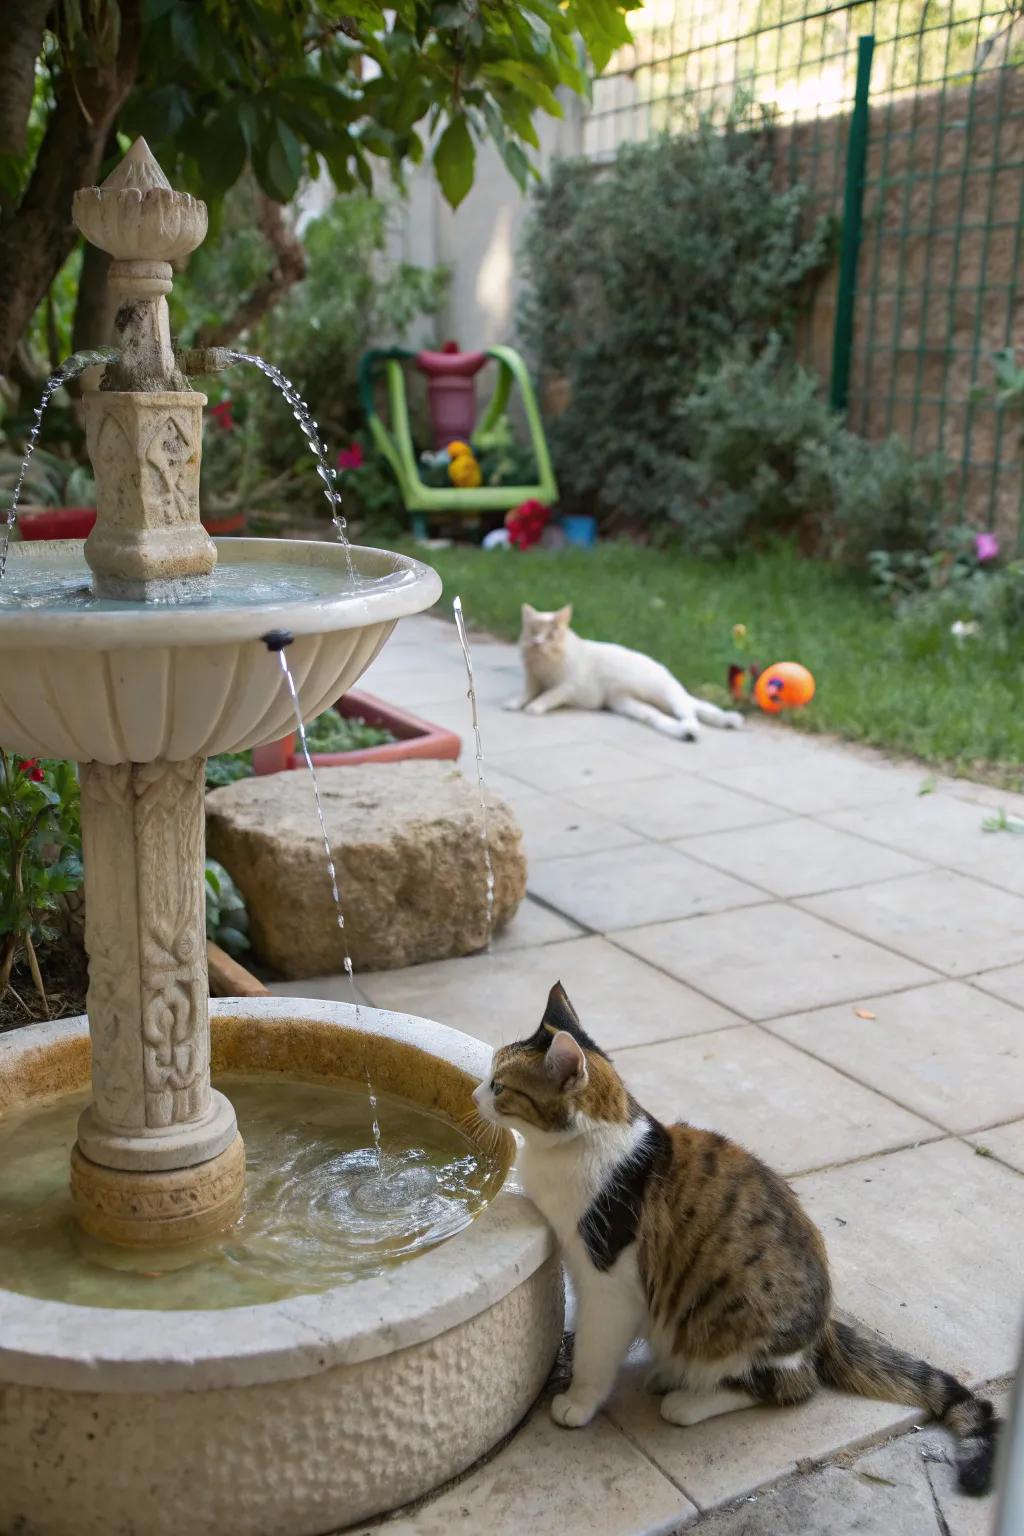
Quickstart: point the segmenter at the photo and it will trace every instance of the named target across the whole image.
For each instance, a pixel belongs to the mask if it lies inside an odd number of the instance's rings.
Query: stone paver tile
[[[864,1019],[850,1004],[771,1022],[770,1030],[950,1131],[963,1132],[1024,1115],[1024,1018],[1009,1005],[958,982],[945,982],[892,995],[862,1000],[859,1012],[875,1015]]]
[[[608,1420],[601,1416],[583,1431],[568,1431],[553,1424],[544,1401],[519,1433],[496,1456],[430,1502],[406,1516],[352,1531],[380,1530],[384,1536],[474,1536],[485,1530],[488,1536],[644,1536],[674,1533],[697,1517],[696,1507]]]
[[[1011,1124],[996,1127],[976,1133],[969,1138],[973,1145],[988,1153],[1024,1173],[1024,1118]]]
[[[641,847],[626,847],[533,863],[529,873],[529,889],[555,908],[589,928],[601,932],[736,907],[764,900],[763,893],[663,845],[652,844]]]
[[[883,1485],[845,1466],[829,1466],[818,1472],[791,1478],[776,1487],[766,1488],[752,1498],[716,1512],[699,1524],[700,1536],[960,1536],[957,1532],[941,1532],[927,1487],[920,1482],[893,1486],[890,1478]]]
[[[792,1409],[756,1408],[724,1416],[687,1429],[667,1424],[659,1415],[659,1400],[643,1390],[644,1362],[628,1365],[606,1411],[627,1436],[704,1510],[742,1497],[793,1472],[799,1460],[823,1458],[841,1450],[866,1444],[914,1422],[914,1412],[906,1408],[822,1391],[808,1403]],[[831,1526],[807,1526],[798,1536],[837,1536]]]
[[[492,753],[491,760],[495,767],[545,792],[563,794],[594,784],[608,782],[623,783],[654,778],[659,775],[659,766],[638,755],[613,746],[585,747],[577,743],[562,745],[540,751],[525,747],[526,737],[520,750]]]
[[[432,669],[413,672],[396,672],[389,677],[385,686],[387,698],[429,718],[429,710],[433,704],[464,701],[468,716],[467,683],[465,670],[454,657],[452,663]],[[502,671],[496,670],[479,672],[475,677],[475,690],[479,701],[500,704],[509,694],[514,688],[514,680],[510,680]]]
[[[360,976],[360,982],[375,1005],[432,1017],[496,1046],[530,1035],[538,1025],[551,985],[562,979],[588,1032],[607,1050],[673,1037],[718,1030],[740,1022],[730,1012],[596,936],[527,949],[483,955]]]
[[[698,743],[680,743],[651,730],[636,726],[636,750],[662,763],[664,768],[675,768],[708,776],[720,769],[752,768],[762,764],[804,761],[822,750],[823,744],[814,738],[767,722],[758,715],[750,715],[740,730],[722,730],[704,726]]]
[[[306,998],[351,1004],[353,1000],[351,983],[343,972],[331,975],[294,980],[266,981],[268,992],[276,996]],[[356,988],[359,1003],[369,1004],[370,1000],[357,981]]]
[[[490,785],[498,778],[503,798],[507,800],[522,828],[527,855],[531,869],[541,860],[602,851],[630,845],[634,847],[636,860],[643,861],[647,851],[635,832],[604,817],[586,811],[568,800],[543,794],[502,774],[487,779]]]
[[[920,773],[909,774],[906,768],[866,760],[848,750],[822,746],[813,751],[792,756],[784,752],[759,765],[733,768],[716,767],[709,775],[717,782],[742,794],[768,802],[794,814],[820,814],[850,807],[909,800],[915,795]]]
[[[761,1019],[913,985],[936,979],[928,970],[790,906],[771,904],[756,908],[649,926],[611,934],[617,943],[684,980],[748,1018]]]
[[[1024,959],[1024,898],[994,889],[950,870],[937,870],[910,877],[805,899],[801,903],[806,909],[955,977]]]
[[[1019,1008],[1024,1009],[1024,964],[1017,964],[971,976],[972,985],[1007,1001]]]
[[[870,882],[915,873],[926,868],[920,861],[849,835],[807,818],[782,818],[753,832],[738,830],[688,838],[678,845],[690,854],[782,897],[794,897],[853,887]]]
[[[554,912],[527,896],[512,919],[493,939],[493,950],[500,951],[537,947],[581,936],[581,931],[579,927],[558,913]]]
[[[987,813],[976,805],[938,794],[923,796],[909,792],[895,803],[848,809],[826,814],[823,818],[830,826],[864,837],[885,847],[901,851],[931,864],[951,866],[974,862],[995,844],[996,835],[983,832],[982,823]]]
[[[683,1121],[730,1136],[785,1175],[847,1161],[931,1137],[939,1134],[924,1121],[753,1025],[619,1052],[615,1063],[640,1103],[666,1122]]]
[[[775,820],[779,813],[771,807],[735,794],[695,774],[674,773],[630,783],[604,783],[569,791],[572,799],[586,809],[613,818],[642,835],[657,840],[686,837],[733,827],[746,827]]]
[[[1024,1177],[956,1140],[945,1140],[798,1178],[793,1187],[827,1239],[838,1305],[896,1345],[973,1384],[994,1379],[1016,1369],[1024,1295]]]

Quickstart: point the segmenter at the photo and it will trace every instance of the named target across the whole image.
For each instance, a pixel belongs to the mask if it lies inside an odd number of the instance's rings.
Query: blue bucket
[[[594,517],[583,515],[567,515],[560,518],[560,525],[565,535],[568,544],[585,548],[593,547],[597,541],[597,521]]]

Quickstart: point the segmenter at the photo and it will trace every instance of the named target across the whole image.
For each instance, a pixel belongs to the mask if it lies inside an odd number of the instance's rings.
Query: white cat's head
[[[571,604],[553,612],[541,612],[524,603],[521,609],[522,624],[519,643],[525,652],[535,654],[539,653],[556,659],[563,651],[565,639],[571,624],[573,610]]]

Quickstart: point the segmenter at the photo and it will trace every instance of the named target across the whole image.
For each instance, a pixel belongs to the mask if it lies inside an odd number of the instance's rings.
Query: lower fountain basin
[[[309,719],[348,690],[371,663],[399,619],[431,607],[441,593],[437,573],[416,561],[390,552],[353,546],[351,575],[346,550],[338,543],[229,538],[218,542],[218,561],[210,594],[168,604],[96,600],[89,595],[90,574],[80,541],[27,542],[12,546],[0,597],[0,742],[20,755],[115,763],[183,760],[273,742],[294,727],[293,708],[275,659],[259,641],[269,630],[286,629],[296,637],[287,654],[304,716]]]
[[[210,1311],[147,1311],[75,1306],[0,1290],[0,1529],[46,1532],[50,1536],[178,1536],[185,1522],[192,1536],[318,1536],[415,1499],[467,1467],[515,1427],[543,1386],[562,1334],[561,1276],[548,1229],[510,1175],[466,1229],[380,1276],[278,1302]],[[489,1067],[490,1049],[458,1032],[425,1020],[339,1004],[269,998],[211,1002],[213,1070],[222,1073],[287,1074],[329,1081],[358,1079],[368,1064],[376,1086],[456,1119],[466,1111],[469,1091]],[[0,1112],[81,1089],[88,1081],[90,1052],[85,1018],[25,1028],[0,1039]]]

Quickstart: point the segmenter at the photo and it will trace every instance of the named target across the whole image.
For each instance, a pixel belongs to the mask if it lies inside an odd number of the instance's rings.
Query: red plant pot
[[[369,725],[389,730],[398,739],[386,744],[340,753],[312,753],[314,766],[327,767],[419,759],[456,761],[461,753],[461,739],[455,733],[428,723],[409,713],[368,694],[351,690],[333,706],[346,718],[359,717]],[[253,766],[256,776],[306,766],[301,751],[296,750],[296,732],[280,740],[252,750]]]
[[[213,515],[201,515],[201,521],[207,532],[214,536],[230,535],[242,533],[245,529],[247,517],[245,512],[241,511],[219,516]]]
[[[91,532],[96,522],[96,509],[92,507],[62,507],[22,511],[18,515],[18,524],[23,540],[85,539]]]

